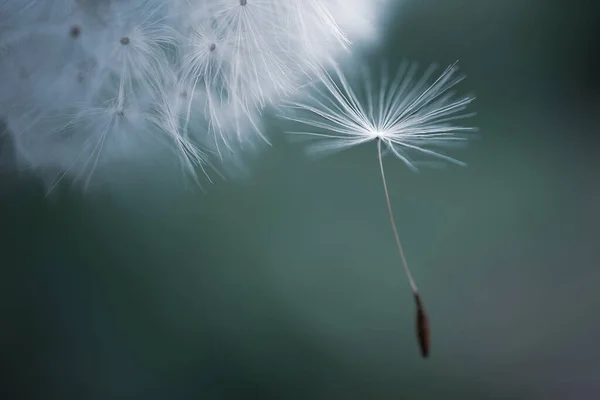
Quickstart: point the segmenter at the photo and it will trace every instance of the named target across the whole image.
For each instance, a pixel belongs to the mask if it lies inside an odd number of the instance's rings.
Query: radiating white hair
[[[386,63],[379,72],[364,67],[353,67],[361,73],[354,75],[354,81],[350,82],[347,76],[340,67],[334,65],[332,74],[324,71],[320,74],[321,78],[307,94],[296,100],[285,101],[283,118],[302,124],[303,129],[287,133],[302,137],[316,139],[307,146],[310,154],[329,154],[379,139],[388,153],[403,161],[411,170],[417,171],[423,159],[452,162],[461,165],[465,163],[443,153],[445,149],[466,141],[475,128],[454,123],[459,120],[472,116],[472,112],[466,112],[467,107],[475,98],[469,95],[458,96],[453,90],[465,77],[458,73],[458,63],[451,64],[436,78],[432,78],[436,66],[430,66],[423,75],[417,78],[418,64],[403,62],[391,80]]]

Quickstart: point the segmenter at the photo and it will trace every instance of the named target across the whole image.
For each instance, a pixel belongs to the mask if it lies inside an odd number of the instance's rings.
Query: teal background
[[[414,331],[414,307],[389,226],[374,146],[365,146],[322,160],[310,160],[280,135],[287,123],[268,120],[273,146],[247,161],[248,177],[207,185],[205,193],[156,167],[117,176],[113,186],[83,194],[64,186],[53,198],[44,198],[44,186],[23,174],[3,173],[0,189],[1,262],[0,289],[2,316],[0,339],[4,399],[399,399],[591,399],[600,397],[600,334],[599,203],[598,115],[597,6],[594,2],[423,0],[403,2],[390,11],[381,46],[365,46],[356,53],[375,66],[384,58],[395,64],[403,59],[446,65],[458,59],[468,78],[459,88],[477,95],[472,123],[480,128],[478,139],[452,154],[470,165],[466,169],[451,167],[412,174],[397,159],[385,159],[391,198],[403,243],[432,322],[432,358],[419,358]]]

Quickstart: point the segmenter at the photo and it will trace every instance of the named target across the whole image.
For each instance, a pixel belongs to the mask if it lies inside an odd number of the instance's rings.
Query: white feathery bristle
[[[334,74],[324,72],[311,93],[299,100],[290,100],[285,103],[283,117],[303,125],[307,129],[289,133],[301,138],[315,139],[308,148],[311,154],[329,154],[379,139],[386,147],[386,151],[404,162],[411,169],[417,172],[420,161],[413,159],[414,156],[424,156],[461,165],[465,163],[441,153],[443,149],[465,141],[468,133],[474,131],[472,127],[453,124],[457,121],[474,115],[465,111],[475,97],[469,96],[457,96],[452,89],[465,78],[458,73],[457,63],[452,64],[437,78],[432,78],[436,67],[429,67],[421,77],[416,78],[417,64],[403,63],[391,81],[385,63],[379,75],[365,67],[358,69],[363,72],[354,76],[352,82],[339,67],[334,67]]]

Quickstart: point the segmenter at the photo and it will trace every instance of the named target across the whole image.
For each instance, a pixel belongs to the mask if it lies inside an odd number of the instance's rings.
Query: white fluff
[[[0,8],[0,117],[5,120],[23,166],[46,174],[60,171],[59,180],[64,176],[86,183],[104,166],[146,154],[176,154],[182,167],[190,174],[206,170],[203,166],[231,159],[232,154],[255,146],[255,142],[266,141],[261,128],[261,111],[295,92],[356,39],[371,39],[377,27],[376,20],[383,1],[330,0],[5,0]]]
[[[285,103],[288,112],[283,115],[286,119],[300,123],[307,129],[288,133],[315,140],[308,147],[310,154],[330,154],[373,141],[380,142],[390,154],[404,162],[411,170],[417,171],[421,156],[462,165],[461,161],[443,154],[444,149],[467,140],[467,134],[475,129],[471,127],[453,124],[457,121],[474,115],[464,111],[475,98],[471,96],[457,96],[453,88],[465,78],[458,73],[457,63],[451,64],[437,79],[432,79],[435,67],[429,67],[421,77],[416,78],[417,64],[404,63],[391,80],[385,65],[379,75],[363,66],[355,85],[339,67],[334,67],[334,75],[324,72],[314,91],[300,100],[292,100]]]

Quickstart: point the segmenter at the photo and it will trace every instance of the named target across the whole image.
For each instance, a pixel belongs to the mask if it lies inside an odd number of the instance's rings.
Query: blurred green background
[[[452,154],[470,166],[412,173],[392,157],[385,160],[394,211],[410,265],[424,297],[432,325],[432,357],[426,361],[419,357],[414,330],[414,307],[389,226],[374,147],[368,145],[320,161],[310,160],[278,133],[287,127],[280,121],[268,121],[274,145],[246,164],[252,173],[241,182],[218,181],[204,193],[151,169],[113,189],[84,194],[68,188],[52,199],[45,199],[43,186],[29,178],[4,174],[0,188],[1,263],[0,288],[1,307],[0,354],[2,365],[1,399],[515,399],[600,399],[600,308],[598,143],[600,100],[598,96],[598,3],[593,1],[540,1],[422,0],[401,2],[389,12],[381,46],[358,49],[357,54],[376,65],[381,58],[396,63],[403,59],[446,65],[458,59],[468,78],[459,89],[477,94],[473,124],[480,128],[479,139]]]

